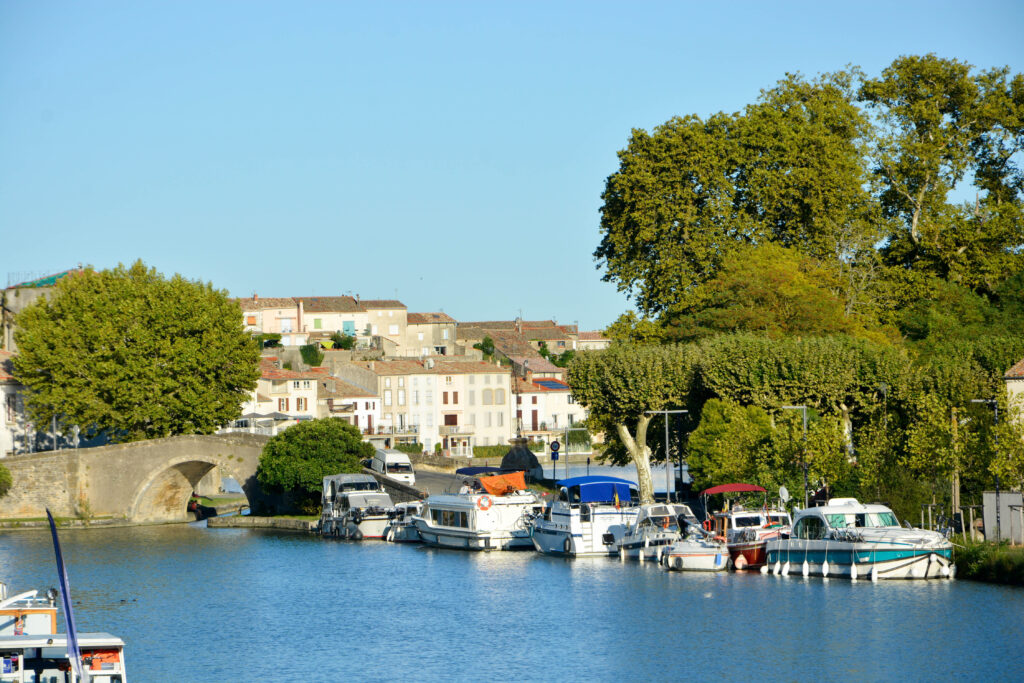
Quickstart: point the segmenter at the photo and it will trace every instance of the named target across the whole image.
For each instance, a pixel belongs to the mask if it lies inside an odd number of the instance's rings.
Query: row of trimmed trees
[[[793,491],[802,490],[805,464],[811,485],[828,485],[832,493],[888,501],[906,515],[926,500],[950,501],[956,486],[973,496],[1000,477],[1005,485],[1024,485],[1024,435],[1015,419],[1020,407],[1007,404],[1003,375],[1024,353],[1024,337],[996,337],[950,346],[926,355],[912,355],[902,348],[844,336],[770,338],[761,334],[728,334],[685,345],[617,345],[605,351],[580,354],[569,367],[568,380],[576,399],[590,410],[590,426],[607,434],[607,456],[613,463],[636,463],[642,498],[651,498],[650,461],[665,459],[661,417],[648,411],[683,408],[690,412],[670,422],[670,458],[685,454],[697,487],[734,481],[756,482],[771,490],[783,484]],[[800,412],[782,406],[808,406],[810,417],[805,444]],[[993,405],[982,401],[997,401],[1002,418],[996,425]]]

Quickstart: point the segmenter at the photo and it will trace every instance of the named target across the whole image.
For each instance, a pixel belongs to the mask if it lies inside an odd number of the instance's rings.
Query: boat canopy
[[[578,488],[579,492],[579,502],[613,502],[617,497],[620,502],[631,501],[631,490],[636,488],[636,483],[626,480],[607,476],[593,475],[568,478],[558,482],[559,486],[569,489]]]
[[[499,467],[485,466],[476,466],[472,467],[466,467],[457,469],[455,473],[456,475],[467,476],[476,476],[482,474],[494,474],[507,472],[510,470],[505,470]]]
[[[517,491],[526,489],[525,478],[525,474],[521,471],[512,473],[493,475],[479,478],[479,481],[486,491],[492,495],[501,496],[508,495]]]
[[[766,492],[765,488],[755,485],[740,483],[732,483],[715,486],[704,490],[699,495],[712,495],[720,493],[747,492]]]

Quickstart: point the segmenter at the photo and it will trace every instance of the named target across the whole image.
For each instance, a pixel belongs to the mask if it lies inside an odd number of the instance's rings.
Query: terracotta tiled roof
[[[569,335],[559,327],[552,327],[548,328],[532,328],[528,329],[524,328],[521,334],[524,338],[532,340],[553,341],[565,341],[569,339]]]
[[[297,301],[301,301],[305,312],[309,313],[320,312],[345,313],[362,312],[365,310],[352,296],[336,296],[334,297],[296,297]]]
[[[450,316],[442,312],[436,313],[408,313],[407,320],[409,324],[449,323],[457,322]]]
[[[565,370],[557,366],[552,363],[538,354],[528,356],[511,356],[510,359],[518,365],[522,366],[524,361],[528,361],[527,368],[533,372],[562,372]]]
[[[604,336],[603,332],[599,331],[585,331],[577,333],[580,341],[611,341]]]
[[[1005,379],[1024,379],[1024,358],[1008,370],[1004,376]]]
[[[245,298],[235,299],[243,311],[250,312],[272,308],[298,308],[295,299],[286,297],[269,297],[265,298],[259,297],[254,298]]]
[[[11,351],[0,350],[0,381],[7,382],[17,381],[13,375],[13,365],[12,361],[15,354]]]
[[[540,357],[535,348],[521,335],[513,331],[493,331],[487,336],[490,336],[496,349],[510,358],[515,356],[534,357],[532,356]]]
[[[406,305],[396,300],[374,300],[366,299],[358,302],[361,307],[365,310],[376,309],[405,309]]]
[[[459,322],[456,334],[458,339],[482,339],[487,335],[486,331],[481,328],[468,326]]]
[[[348,382],[333,376],[321,377],[318,383],[318,397],[329,398],[376,398],[376,395]]]
[[[515,330],[516,326],[516,321],[512,320],[504,321],[474,321],[461,323],[469,327],[478,327],[485,330]],[[532,329],[558,327],[554,321],[548,320],[546,321],[520,321],[520,325],[522,329]]]
[[[264,357],[260,361],[261,378],[265,380],[281,380],[304,379],[321,379],[323,376],[322,372],[307,371],[307,372],[287,370],[287,369],[278,368],[276,364],[276,358],[272,357]]]

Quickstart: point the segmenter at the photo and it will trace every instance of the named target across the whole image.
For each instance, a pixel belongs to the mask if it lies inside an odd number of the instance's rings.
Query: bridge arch
[[[129,522],[152,522],[183,521],[191,519],[186,508],[191,495],[196,489],[200,481],[214,468],[219,467],[240,482],[246,480],[238,475],[234,468],[216,458],[199,455],[184,455],[159,463],[140,483],[130,503]]]

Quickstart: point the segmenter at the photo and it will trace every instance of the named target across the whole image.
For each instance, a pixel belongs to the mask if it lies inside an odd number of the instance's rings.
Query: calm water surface
[[[571,561],[525,552],[465,553],[394,544],[327,541],[307,535],[173,525],[141,528],[66,530],[61,534],[80,630],[110,631],[127,641],[128,675],[135,681],[523,680],[677,680],[692,676],[725,680],[1023,680],[1024,670],[1024,590],[957,581],[878,583],[729,574],[668,573],[655,566],[601,558]],[[0,532],[0,576],[13,592],[56,585],[52,546],[46,532]]]

